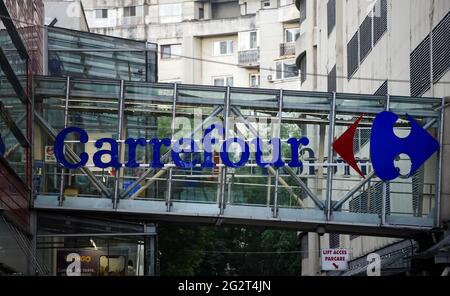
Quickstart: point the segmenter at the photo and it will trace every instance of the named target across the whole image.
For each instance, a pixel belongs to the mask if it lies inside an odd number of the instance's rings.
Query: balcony
[[[238,51],[238,62],[239,66],[247,68],[254,68],[259,67],[260,51],[259,49],[252,49],[248,50]]]
[[[285,56],[295,55],[296,50],[295,49],[296,43],[294,42],[291,42],[287,43],[281,43],[280,46],[280,57]]]

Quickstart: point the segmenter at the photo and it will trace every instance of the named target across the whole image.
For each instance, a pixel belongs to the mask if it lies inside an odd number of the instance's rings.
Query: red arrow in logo
[[[339,155],[360,175],[364,178],[364,175],[358,166],[356,162],[354,153],[353,149],[354,145],[354,137],[357,127],[359,123],[363,117],[363,113],[342,135],[333,142],[332,146],[335,151]]]

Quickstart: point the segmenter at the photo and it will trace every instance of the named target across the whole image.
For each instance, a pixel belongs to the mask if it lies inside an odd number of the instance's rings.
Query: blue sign
[[[381,180],[391,180],[399,177],[399,172],[393,163],[397,156],[403,153],[408,155],[412,162],[410,176],[435,152],[439,149],[439,143],[409,115],[405,115],[410,122],[411,130],[410,135],[405,138],[399,138],[392,132],[398,117],[395,113],[385,111],[378,114],[375,119],[371,131],[370,156],[375,173]],[[153,145],[153,151],[150,166],[154,168],[160,168],[165,165],[161,161],[161,146],[170,147],[171,158],[176,166],[183,168],[192,168],[198,166],[205,168],[215,168],[216,164],[213,159],[213,153],[212,145],[218,143],[219,139],[211,137],[211,132],[216,129],[222,137],[225,133],[224,127],[218,124],[212,124],[205,132],[202,140],[203,148],[203,163],[199,157],[193,157],[188,160],[180,154],[191,153],[199,153],[199,147],[193,139],[187,138],[182,138],[172,144],[169,138],[160,139],[156,138],[148,140],[144,138],[127,138],[124,143],[128,146],[128,158],[124,166],[130,168],[140,167],[136,160],[136,149],[140,146]],[[272,166],[276,168],[287,166],[299,168],[304,167],[299,157],[300,147],[309,145],[309,139],[304,136],[299,139],[291,138],[287,141],[291,149],[291,160],[286,163],[281,159],[281,139],[272,137],[269,141],[273,148],[273,160],[268,162],[263,160],[262,139],[258,138],[251,140],[250,144],[239,138],[230,138],[225,140],[220,148],[220,157],[223,164],[229,167],[240,167],[245,165],[249,159],[250,151],[250,145],[254,145],[255,151],[255,159],[258,166],[265,168]],[[70,169],[76,169],[86,165],[90,156],[85,152],[79,153],[80,162],[72,163],[67,160],[63,152],[64,143],[67,136],[72,133],[78,134],[80,143],[87,143],[89,139],[87,132],[79,127],[67,127],[58,134],[55,140],[54,150],[57,161],[63,166]],[[96,148],[100,149],[93,154],[93,163],[100,168],[119,168],[123,166],[119,159],[119,150],[117,141],[111,138],[100,138],[95,143]],[[356,122],[333,143],[334,150],[352,167],[363,177],[366,169],[360,169],[356,163],[353,148],[354,135],[362,115]],[[237,161],[229,158],[229,147],[233,144],[240,146],[240,157]],[[102,156],[109,155],[109,161],[104,162]],[[109,149],[101,149],[105,143],[109,145]]]

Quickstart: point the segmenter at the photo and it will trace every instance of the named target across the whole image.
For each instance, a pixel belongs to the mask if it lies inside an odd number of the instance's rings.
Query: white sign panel
[[[326,271],[337,270],[348,270],[349,250],[345,249],[322,249],[321,252],[321,262],[322,270]]]
[[[56,158],[54,152],[54,146],[45,146],[45,162],[56,162]]]

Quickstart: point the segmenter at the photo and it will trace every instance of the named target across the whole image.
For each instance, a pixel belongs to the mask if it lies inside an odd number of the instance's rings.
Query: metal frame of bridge
[[[378,211],[355,212],[349,211],[349,202],[377,179],[372,171],[365,178],[351,179],[353,186],[338,193],[333,186],[340,182],[333,173],[337,160],[331,147],[336,134],[337,127],[350,125],[360,113],[366,114],[366,119],[361,122],[362,126],[369,127],[374,114],[384,110],[391,110],[399,115],[407,113],[416,118],[425,128],[429,128],[442,143],[444,99],[438,98],[418,98],[283,90],[135,82],[111,80],[91,80],[41,76],[35,76],[34,81],[34,120],[46,139],[47,143],[33,143],[41,149],[54,139],[59,129],[71,124],[75,115],[85,113],[112,114],[108,126],[114,126],[113,134],[123,141],[127,130],[127,118],[143,112],[155,118],[162,115],[172,123],[178,114],[194,117],[195,109],[201,108],[208,111],[200,125],[196,125],[192,134],[196,134],[207,123],[218,117],[222,118],[228,132],[229,118],[233,117],[246,127],[247,135],[257,135],[258,131],[252,123],[251,117],[272,118],[281,124],[275,125],[276,133],[280,134],[282,124],[314,125],[322,131],[320,144],[328,150],[319,152],[321,179],[310,180],[299,175],[289,167],[268,169],[267,203],[235,203],[230,200],[230,186],[235,186],[228,176],[240,175],[221,165],[213,183],[215,200],[194,201],[173,198],[177,177],[177,169],[167,165],[163,169],[140,168],[140,173],[125,190],[121,186],[128,174],[124,168],[118,169],[113,177],[114,181],[108,186],[89,166],[72,173],[54,164],[58,190],[37,192],[34,202],[34,208],[41,211],[75,211],[92,212],[96,215],[115,216],[131,219],[159,220],[196,223],[257,225],[271,227],[292,228],[305,231],[334,232],[385,236],[409,237],[440,226],[439,212],[442,157],[440,150],[436,155],[435,164],[426,168],[433,173],[435,181],[430,194],[430,206],[428,211],[397,213],[390,211],[389,188],[386,182],[382,182],[381,207]],[[95,196],[79,194],[75,197],[65,196],[65,189],[68,185],[68,176],[83,175],[99,193]],[[166,183],[164,198],[141,198],[157,184]],[[76,162],[78,157],[73,144],[67,143],[65,149],[66,158]],[[294,201],[294,207],[283,204],[280,199],[287,196]],[[176,128],[172,125],[166,128],[173,139]],[[170,163],[170,152],[161,157],[166,163]],[[324,188],[312,187],[313,182],[325,183]],[[326,128],[330,131],[325,139]]]

